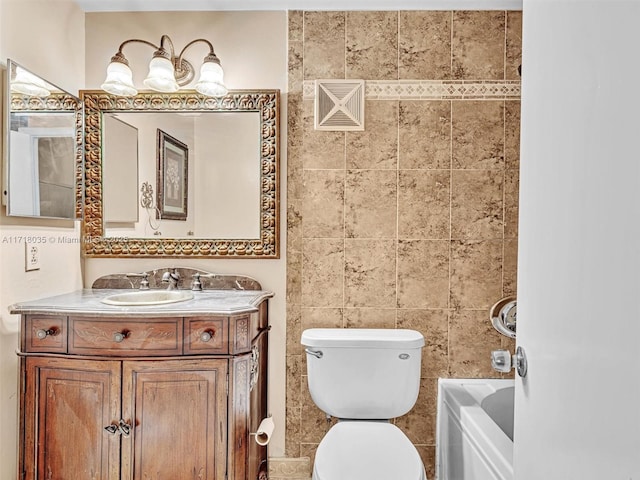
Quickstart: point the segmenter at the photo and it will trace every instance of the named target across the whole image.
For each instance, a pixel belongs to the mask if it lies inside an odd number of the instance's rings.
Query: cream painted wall
[[[85,286],[89,287],[96,278],[109,273],[137,271],[169,266],[195,267],[219,273],[246,274],[260,281],[264,289],[275,291],[275,296],[270,302],[270,321],[272,328],[270,335],[269,376],[269,407],[277,425],[269,447],[269,455],[273,457],[284,456],[285,407],[286,271],[286,227],[286,159],[284,155],[286,144],[286,110],[287,66],[287,12],[186,12],[90,13],[85,16],[86,38],[86,89],[98,89],[104,78],[105,70],[110,58],[117,50],[121,42],[130,38],[140,38],[158,44],[162,34],[169,34],[178,50],[195,38],[205,38],[212,42],[225,71],[225,81],[229,89],[281,89],[281,102],[281,180],[281,259],[273,260],[124,259],[85,259]],[[134,73],[134,81],[141,89],[152,49],[139,44],[125,46],[124,52]],[[192,46],[186,57],[198,66],[208,49],[203,44]]]
[[[17,397],[18,367],[15,352],[17,347],[18,316],[8,314],[8,306],[13,303],[75,290],[83,284],[79,251],[79,222],[57,222],[6,217],[4,206],[0,210],[0,342],[0,479],[15,478],[17,451]],[[7,58],[14,60],[67,91],[76,94],[84,83],[84,14],[72,0],[41,1],[31,0],[0,0],[0,60],[4,72]],[[40,270],[26,273],[24,269],[25,250],[23,237],[33,237],[41,240]],[[5,101],[2,88],[3,106]]]

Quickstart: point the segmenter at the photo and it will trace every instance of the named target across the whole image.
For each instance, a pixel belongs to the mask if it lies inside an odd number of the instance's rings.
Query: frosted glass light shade
[[[143,81],[144,85],[153,90],[168,93],[176,92],[179,87],[175,78],[174,67],[170,59],[162,57],[153,57],[149,65],[149,72],[147,78]]]
[[[100,86],[103,90],[114,95],[127,96],[135,96],[137,91],[133,84],[131,69],[123,63],[119,62],[111,62],[107,69],[107,76],[104,83]]]
[[[204,95],[217,97],[226,95],[228,91],[223,82],[223,71],[219,63],[209,61],[203,63],[200,70],[200,75],[198,80],[195,85],[195,90]]]
[[[18,66],[16,66],[16,72],[15,79],[11,81],[11,91],[13,92],[20,93],[25,95],[43,97],[49,96],[51,93],[42,79]]]

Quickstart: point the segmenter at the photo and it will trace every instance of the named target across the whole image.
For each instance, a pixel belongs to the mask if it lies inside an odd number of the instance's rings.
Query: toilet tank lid
[[[371,348],[418,348],[423,347],[425,343],[423,335],[415,330],[403,329],[373,329],[351,328],[314,328],[303,331],[301,339],[302,345],[310,347]]]

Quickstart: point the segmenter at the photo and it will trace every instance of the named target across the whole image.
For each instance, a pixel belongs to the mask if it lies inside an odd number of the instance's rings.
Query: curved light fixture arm
[[[208,45],[209,49],[209,53],[208,56],[212,56],[211,55],[215,56],[214,48],[211,42],[203,38],[199,38],[191,41],[183,48],[178,56],[178,61],[181,61],[184,54],[187,49],[192,45],[199,42],[202,42]]]
[[[160,45],[159,49],[165,52],[166,52],[166,50],[164,46],[165,40],[168,41],[170,48],[170,59],[173,61],[175,58],[175,51],[174,46],[172,41],[168,35],[165,34],[161,36]]]
[[[152,43],[148,41],[140,39],[130,39],[121,43],[117,52],[112,58],[111,61],[117,61],[126,65],[128,65],[128,62],[123,54],[123,50],[124,46],[130,43],[142,43],[152,47],[155,50],[162,48],[162,45],[159,47]]]
[[[181,80],[177,77],[182,76],[187,77],[189,74],[189,82],[193,77],[193,69],[187,60],[183,58],[183,56],[188,48],[196,43],[201,42],[206,44],[209,49],[209,53],[204,58],[203,62],[212,62],[220,66],[221,64],[220,59],[215,55],[213,44],[209,41],[203,38],[199,38],[188,42],[174,61],[174,64],[177,72],[176,77],[179,84],[181,84]],[[186,80],[184,83],[188,83]]]

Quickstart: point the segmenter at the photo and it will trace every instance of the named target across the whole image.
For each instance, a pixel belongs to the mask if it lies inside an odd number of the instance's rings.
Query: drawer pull
[[[203,342],[208,342],[214,337],[215,333],[215,331],[209,330],[205,330],[200,336],[200,340]]]
[[[41,329],[37,330],[36,335],[38,339],[42,340],[46,338],[48,336],[52,336],[56,335],[57,331],[56,329],[52,328],[48,329]]]
[[[123,342],[129,335],[131,333],[127,331],[123,331],[121,332],[117,332],[113,334],[113,338],[114,342],[119,343]]]

